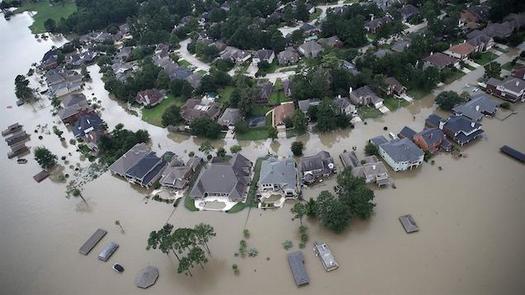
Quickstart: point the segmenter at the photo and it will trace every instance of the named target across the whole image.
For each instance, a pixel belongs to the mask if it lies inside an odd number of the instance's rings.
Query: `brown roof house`
[[[474,46],[476,52],[483,52],[487,50],[492,48],[495,44],[493,38],[485,33],[479,30],[474,30],[467,35],[467,42],[473,46]]]
[[[318,43],[315,41],[307,41],[298,47],[298,51],[304,56],[308,58],[315,58],[323,51],[323,47]]]
[[[355,90],[350,89],[350,93],[349,94],[351,102],[356,105],[363,105],[361,106],[369,105],[373,106],[378,109],[382,107],[383,105],[383,99],[378,96],[374,91],[367,86],[363,86]]]
[[[476,47],[465,41],[462,43],[451,46],[450,47],[445,53],[455,58],[462,60],[467,59],[472,53],[476,51]]]
[[[144,90],[137,93],[135,100],[138,103],[143,105],[147,107],[151,107],[155,106],[164,100],[166,96],[163,92],[157,89],[147,89],[149,90]]]
[[[254,97],[254,101],[259,104],[267,104],[271,95],[272,95],[273,89],[273,85],[270,81],[259,80],[257,83],[257,92],[255,96]]]
[[[283,51],[281,51],[278,55],[278,59],[279,65],[291,65],[295,64],[300,60],[300,56],[298,52],[292,47],[288,47]]]
[[[370,156],[363,158],[360,162],[356,155],[353,151],[349,152],[345,151],[339,156],[345,168],[351,168],[351,172],[355,177],[359,177],[364,179],[366,183],[370,183],[374,182],[380,187],[387,185],[391,182],[387,169],[383,162],[379,160],[376,156]]]
[[[284,128],[284,125],[286,118],[291,118],[293,115],[295,109],[294,104],[293,102],[284,102],[272,109],[272,126],[278,128],[276,127],[283,126]]]
[[[487,21],[489,13],[489,7],[484,5],[474,5],[461,11],[459,19],[459,26],[466,26],[471,29],[480,27],[480,24]]]
[[[406,93],[407,88],[401,84],[398,80],[392,77],[389,77],[385,78],[384,82],[386,86],[386,91],[385,91],[387,95],[395,95],[400,96]]]
[[[58,115],[64,124],[70,124],[76,121],[80,113],[90,110],[88,103],[84,94],[79,93],[76,93],[65,96],[62,101],[62,108],[58,111]]]
[[[525,80],[525,66],[521,66],[514,68],[512,71],[512,76],[520,79]]]
[[[486,82],[486,92],[493,95],[497,96],[501,98],[512,102],[525,101],[525,81],[519,78],[513,77],[508,77],[504,80],[502,80],[491,78]]]
[[[441,129],[437,128],[430,128],[422,131],[414,135],[413,140],[416,145],[424,151],[427,151],[433,154],[437,153],[439,150],[450,151],[452,147],[451,143],[449,142],[444,133]]]
[[[327,48],[339,48],[343,47],[344,44],[343,43],[337,36],[332,36],[328,38],[322,38],[318,40],[319,44]]]
[[[459,65],[459,61],[458,59],[439,52],[437,53],[433,53],[424,59],[424,63],[425,67],[429,67],[430,66],[435,67],[440,70],[446,67],[450,67]]]
[[[206,97],[201,98],[203,99],[188,99],[185,104],[181,108],[181,115],[185,122],[189,124],[195,119],[203,117],[207,117],[213,120],[217,119],[220,113],[220,109],[219,105],[212,100]]]

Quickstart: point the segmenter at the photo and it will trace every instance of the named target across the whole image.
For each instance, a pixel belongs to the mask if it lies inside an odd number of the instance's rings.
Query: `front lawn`
[[[466,74],[460,70],[454,69],[453,70],[449,72],[443,77],[442,78],[442,82],[446,84],[449,84],[460,78]]]
[[[486,51],[487,52],[480,53],[476,55],[472,58],[477,64],[483,65],[487,64],[497,58],[498,56],[492,52]]]
[[[386,97],[384,100],[384,104],[390,111],[394,111],[398,109],[399,108],[407,106],[409,104],[406,100],[402,99],[398,99],[393,97]]]
[[[407,95],[417,100],[421,99],[430,94],[430,91],[426,91],[419,89],[412,89],[407,91]]]
[[[368,106],[362,106],[358,108],[358,112],[361,119],[377,118],[381,116],[382,114],[380,111],[372,107]]]
[[[269,136],[268,127],[264,126],[266,127],[249,128],[247,132],[243,133],[236,133],[236,138],[239,140],[251,140],[249,141],[258,140],[264,140],[268,138]]]
[[[34,34],[45,33],[46,31],[44,26],[44,22],[48,19],[53,19],[57,24],[61,18],[65,18],[72,14],[77,10],[77,7],[74,0],[68,0],[64,1],[64,4],[59,4],[51,5],[48,0],[37,1],[39,2],[28,1],[24,1],[23,5],[15,10],[15,13],[20,13],[26,11],[33,11],[37,13],[33,17],[35,22],[29,27]]]
[[[184,102],[181,98],[170,95],[159,104],[151,108],[142,108],[142,120],[156,126],[162,127],[162,116],[166,110],[168,108],[172,105],[182,106]]]

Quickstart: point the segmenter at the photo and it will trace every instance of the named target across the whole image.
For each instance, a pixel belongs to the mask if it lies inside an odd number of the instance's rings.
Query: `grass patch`
[[[362,119],[377,118],[381,116],[382,114],[380,111],[372,107],[368,106],[362,106],[358,108],[358,112],[361,118]]]
[[[257,207],[256,195],[257,189],[257,184],[259,180],[260,176],[260,172],[262,164],[262,161],[267,159],[269,157],[267,156],[263,157],[261,157],[256,160],[254,170],[254,175],[250,185],[249,191],[247,196],[246,205],[249,207]]]
[[[449,84],[465,75],[465,73],[459,70],[455,69],[449,72],[444,78],[442,82],[446,84]]]
[[[269,107],[265,105],[253,105],[253,106],[250,113],[251,115],[256,117],[261,116],[266,116],[266,114],[269,110],[270,112],[270,107]]]
[[[482,53],[481,53],[472,58],[477,64],[483,65],[487,64],[497,58],[499,56],[491,52],[487,51]]]
[[[44,26],[44,22],[48,19],[53,19],[58,23],[61,18],[65,18],[77,11],[77,6],[73,0],[66,0],[63,5],[61,4],[51,5],[48,0],[43,0],[38,2],[24,1],[22,6],[16,9],[14,13],[20,13],[26,11],[33,11],[38,12],[33,17],[35,22],[29,27],[34,34],[45,33],[46,31]]]
[[[184,198],[184,206],[189,210],[194,212],[199,210],[195,205],[195,201],[188,195],[187,194]]]
[[[241,133],[236,134],[237,139],[240,140],[264,140],[268,138],[269,136],[268,128],[266,127],[258,127],[256,128],[251,128],[246,132],[241,134]]]
[[[151,108],[142,108],[142,120],[149,123],[153,125],[162,127],[162,116],[168,107],[172,105],[182,106],[184,102],[180,97],[175,97],[170,95],[159,104]]]
[[[223,107],[224,108],[229,106],[230,104],[230,98],[232,93],[235,88],[232,86],[227,86],[219,91],[218,96],[219,94],[219,102],[222,108]]]
[[[248,206],[244,203],[238,202],[240,203],[235,204],[231,209],[226,211],[228,213],[237,213],[241,211],[247,207]]]
[[[269,102],[270,105],[277,105],[282,103],[283,102],[289,101],[289,98],[284,94],[284,90],[283,85],[281,80],[277,80],[274,86],[274,89],[270,97]]]
[[[508,71],[512,71],[512,70],[517,64],[512,62],[511,60],[510,62],[508,62],[502,65],[501,68]]]
[[[427,91],[419,89],[410,89],[412,90],[408,90],[407,93],[408,95],[417,100],[421,99],[426,96],[430,94],[430,91]]]
[[[408,105],[409,103],[406,101],[402,99],[399,99],[392,97],[389,96],[384,99],[384,104],[390,111],[394,111],[402,107],[404,107]]]

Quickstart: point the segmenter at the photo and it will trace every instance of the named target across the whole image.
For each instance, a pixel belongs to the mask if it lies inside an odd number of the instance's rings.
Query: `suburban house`
[[[308,58],[315,58],[323,51],[323,47],[318,43],[315,41],[307,41],[298,47],[298,51],[304,56]]]
[[[273,85],[270,81],[259,80],[257,83],[258,90],[258,94],[254,96],[254,102],[258,104],[267,104],[273,91]]]
[[[213,120],[217,119],[220,113],[220,108],[218,104],[214,101],[206,97],[204,97],[201,99],[192,98],[194,99],[188,99],[185,104],[181,108],[181,116],[185,121],[185,122],[189,124],[195,119],[203,117],[207,117]]]
[[[364,179],[366,183],[376,183],[380,187],[388,185],[391,181],[386,168],[383,162],[379,160],[376,156],[368,156],[359,161],[354,151],[349,152],[345,151],[339,156],[345,168],[351,168],[352,173],[355,177],[359,177]]]
[[[433,53],[424,59],[424,66],[426,67],[430,67],[428,66],[434,67],[440,70],[446,67],[454,67],[458,66],[459,62],[459,60],[458,59],[439,52],[437,53]]]
[[[151,107],[155,106],[163,101],[166,96],[163,92],[157,89],[146,89],[148,90],[139,91],[136,96],[135,101],[140,104],[141,104],[146,107]]]
[[[246,62],[247,60],[251,58],[251,54],[248,52],[231,46],[227,46],[221,53],[220,56],[221,59],[230,61],[238,64]]]
[[[349,92],[350,100],[353,104],[358,105],[364,106],[369,105],[373,106],[378,109],[383,106],[383,99],[376,95],[374,91],[367,86],[364,86],[354,90],[351,87]]]
[[[335,163],[333,159],[330,154],[326,151],[321,151],[317,153],[318,154],[303,157],[300,164],[300,168],[303,182],[309,184],[313,183],[317,181],[322,181],[322,179],[336,173]]]
[[[489,36],[493,38],[501,39],[505,39],[511,36],[515,29],[514,23],[510,22],[505,22],[503,23],[491,23],[486,26],[483,30],[484,33]]]
[[[386,15],[386,16],[378,18],[374,18],[374,17],[369,21],[365,23],[364,27],[367,32],[370,33],[374,34],[385,25],[393,20],[391,16],[390,15]]]
[[[343,47],[343,42],[336,36],[332,36],[327,38],[322,38],[318,40],[318,43],[327,48],[339,48]]]
[[[167,162],[157,156],[155,152],[150,152],[145,155],[134,165],[126,171],[125,175],[129,182],[148,188],[154,184],[162,175],[162,173],[166,166]]]
[[[283,65],[283,66],[296,64],[300,59],[299,53],[292,47],[287,47],[285,50],[281,51],[278,55],[278,59],[279,65]]]
[[[452,150],[452,144],[448,140],[442,130],[438,128],[429,128],[422,131],[414,135],[413,138],[414,143],[425,152],[429,152],[432,154],[434,154],[441,150],[448,152]]]
[[[481,26],[480,25],[488,20],[489,12],[489,7],[485,5],[473,5],[461,11],[459,19],[459,26],[466,26],[470,29],[475,29]]]
[[[109,170],[113,175],[117,175],[121,177],[126,177],[126,172],[132,167],[141,159],[152,150],[144,143],[138,143],[118,159],[114,163],[110,165]]]
[[[175,155],[170,162],[166,167],[162,173],[160,181],[161,186],[169,188],[178,191],[184,190],[189,184],[193,176],[197,171],[203,160],[199,157],[193,157],[185,164],[179,159]]]
[[[225,127],[233,126],[242,119],[242,116],[239,108],[226,108],[223,113],[220,117],[217,122],[222,126]]]
[[[137,69],[137,66],[135,62],[130,62],[124,63],[116,62],[111,65],[112,70],[115,75],[116,79],[122,82],[127,80],[127,78],[131,76],[133,72]]]
[[[277,157],[272,156],[262,161],[258,186],[257,196],[260,201],[259,206],[263,208],[274,207],[283,207],[285,199],[292,198],[296,198],[300,192],[300,186],[298,182],[298,171],[294,159],[283,159],[279,160]]]
[[[105,130],[105,124],[98,114],[92,111],[90,112],[84,112],[79,114],[78,118],[72,127],[72,131],[76,139],[77,138],[81,138],[83,139],[93,133],[99,132]]]
[[[285,128],[285,121],[287,118],[291,119],[293,115],[295,108],[294,103],[292,102],[284,102],[279,105],[273,108],[271,112],[272,114],[272,126],[278,128],[278,127]]]
[[[65,81],[63,82],[48,86],[48,92],[51,97],[61,97],[68,94],[78,91],[82,90],[84,84],[80,81]]]
[[[467,118],[472,121],[478,122],[482,119],[484,115],[490,116],[494,117],[498,108],[499,104],[491,99],[485,94],[478,94],[473,97],[467,102],[461,105],[455,106],[452,110],[455,115],[461,115]]]
[[[413,5],[411,4],[407,4],[402,7],[401,8],[399,12],[400,12],[401,16],[403,22],[407,22],[419,14],[419,9]]]
[[[381,156],[394,171],[404,171],[415,168],[422,164],[424,157],[424,152],[413,142],[407,138],[388,140],[383,136],[379,136],[369,140],[378,146],[380,156]]]
[[[74,122],[78,119],[79,114],[86,111],[90,109],[89,105],[84,94],[79,93],[76,93],[65,96],[62,100],[62,108],[58,111],[58,115],[61,120],[64,124],[70,124]]]
[[[435,114],[432,114],[428,116],[428,117],[425,121],[425,127],[428,128],[442,128],[440,127],[444,122],[443,118]]]
[[[117,60],[119,60],[122,62],[126,62],[130,61],[132,56],[132,52],[133,48],[131,47],[124,47],[120,48],[114,58]]]
[[[192,198],[196,201],[201,201],[244,202],[246,199],[250,183],[253,163],[243,156],[237,153],[227,162],[223,162],[211,163],[202,170],[189,195]]]
[[[345,114],[349,116],[352,116],[356,114],[356,108],[350,101],[347,97],[341,97],[340,95],[335,98],[334,99],[332,103],[335,109],[341,113]]]
[[[400,96],[405,94],[407,89],[406,87],[401,84],[398,80],[393,77],[388,77],[384,79],[384,82],[386,87],[386,91],[385,91],[387,95],[395,95]]]
[[[518,66],[512,70],[511,76],[517,78],[522,79],[520,80],[525,80],[525,66]]]
[[[269,63],[272,63],[275,57],[275,54],[273,50],[261,49],[262,50],[258,50],[253,53],[252,61],[256,64],[257,64],[262,61],[265,61]]]
[[[520,79],[515,77],[507,77],[505,80],[501,80],[494,78],[490,78],[486,83],[486,92],[501,98],[512,102],[525,101],[525,80]]]
[[[457,44],[450,47],[445,53],[455,58],[462,60],[468,59],[471,54],[476,51],[476,47],[465,41],[463,43]]]
[[[484,132],[481,128],[481,124],[469,120],[463,116],[452,116],[444,123],[440,127],[447,136],[449,138],[456,143],[462,146],[468,143],[477,139],[482,136]]]
[[[490,49],[494,46],[495,43],[492,37],[483,32],[479,30],[474,30],[467,35],[467,43],[472,44],[470,45],[474,46],[476,52],[483,52]]]
[[[400,138],[408,138],[409,140],[413,140],[413,137],[418,133],[411,128],[406,126],[401,129],[397,136]]]

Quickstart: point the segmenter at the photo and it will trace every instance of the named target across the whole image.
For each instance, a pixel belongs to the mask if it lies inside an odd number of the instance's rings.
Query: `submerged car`
[[[121,273],[124,272],[124,267],[121,265],[117,263],[115,264],[114,264],[112,268],[117,272]]]

